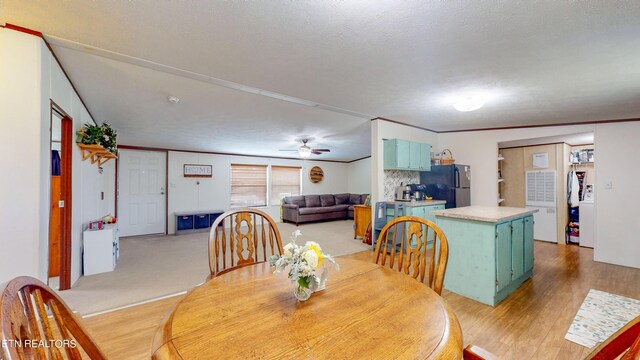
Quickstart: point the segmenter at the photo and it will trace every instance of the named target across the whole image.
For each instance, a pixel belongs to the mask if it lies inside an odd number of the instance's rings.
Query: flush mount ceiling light
[[[467,97],[460,99],[453,103],[453,107],[457,110],[461,112],[467,112],[476,110],[480,108],[485,104],[484,100],[478,97]]]
[[[167,99],[170,103],[177,104],[180,100],[180,99],[174,96],[168,96]]]

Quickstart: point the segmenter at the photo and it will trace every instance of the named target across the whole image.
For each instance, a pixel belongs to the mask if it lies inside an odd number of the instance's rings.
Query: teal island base
[[[449,243],[449,254],[444,283],[444,288],[455,293],[491,306],[495,306],[524,283],[533,273],[533,218],[532,214],[535,210],[501,207],[496,210],[490,207],[479,207],[473,206],[432,212],[436,217],[436,223],[443,231]]]

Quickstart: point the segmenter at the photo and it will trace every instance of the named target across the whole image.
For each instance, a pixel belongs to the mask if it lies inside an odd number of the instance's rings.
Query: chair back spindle
[[[85,330],[78,319],[52,289],[40,281],[34,278],[24,276],[13,279],[5,284],[0,295],[0,310],[1,342],[5,345],[0,350],[0,359],[12,360],[16,359],[52,359],[59,360],[64,359],[81,360],[84,355],[90,359],[106,359],[104,354]]]
[[[267,261],[270,256],[283,253],[283,249],[280,234],[274,221],[268,214],[256,209],[239,209],[226,212],[218,217],[211,228],[209,239],[209,254],[210,278],[220,275],[235,268],[251,264]]]
[[[423,283],[427,275],[427,283],[436,293],[441,294],[448,257],[448,242],[442,230],[432,222],[423,218],[408,216],[403,216],[392,220],[385,225],[379,234],[374,255],[374,262],[385,267],[389,256],[389,267],[393,270],[397,258],[397,270],[418,279]]]

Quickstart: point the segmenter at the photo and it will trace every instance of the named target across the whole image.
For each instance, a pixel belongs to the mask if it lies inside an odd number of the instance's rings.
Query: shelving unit
[[[88,144],[77,143],[78,147],[82,150],[82,161],[90,159],[92,164],[98,163],[99,168],[111,159],[117,159],[118,157],[114,154],[106,150],[103,146],[96,144],[86,145]]]
[[[575,171],[578,178],[579,188],[578,193],[578,197],[581,201],[588,181],[593,181],[593,175],[595,167],[595,157],[593,145],[577,146],[572,147],[569,159],[569,165],[571,170]],[[582,228],[584,224],[588,229],[592,221],[583,221],[581,211],[587,208],[581,204],[580,206],[569,207],[568,212],[568,223],[566,226],[566,235],[568,244],[578,244],[582,245],[583,241],[581,238]],[[588,180],[589,174],[591,174],[591,180]]]
[[[504,181],[504,179],[502,173],[502,162],[504,158],[499,152],[497,157],[498,167],[497,181],[498,193],[498,197],[497,204],[499,205],[505,201],[505,199],[500,197],[501,193],[501,185]]]

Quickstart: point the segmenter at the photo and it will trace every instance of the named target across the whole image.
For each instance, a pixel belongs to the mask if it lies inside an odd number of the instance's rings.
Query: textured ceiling
[[[405,1],[191,1],[187,2],[125,1],[4,1],[0,3],[0,20],[41,31],[59,43],[72,42],[109,51],[130,63],[141,59],[192,74],[213,78],[321,104],[321,109],[290,111],[304,117],[283,119],[281,124],[300,123],[300,130],[286,132],[292,137],[325,113],[328,119],[318,130],[334,135],[343,130],[331,124],[365,128],[362,116],[379,116],[437,130],[444,130],[615,119],[640,117],[640,1]],[[82,56],[77,52],[59,56],[99,122],[127,112],[133,128],[165,116],[157,125],[175,127],[176,120],[152,110],[140,108],[121,94],[137,97],[121,84],[133,81],[142,68],[124,64],[117,79],[102,79],[114,89],[100,88],[86,71],[108,65],[98,57]],[[241,123],[250,123],[246,107],[253,107],[253,96],[244,102],[239,94],[230,104],[217,100],[218,109]],[[459,113],[450,106],[456,97],[482,93],[487,104],[477,112]],[[258,106],[266,121],[282,115],[281,100],[269,100]],[[213,90],[208,83],[198,109],[189,109],[188,113],[209,114],[212,94],[238,90]],[[163,79],[171,83],[161,71],[154,71],[147,86],[148,97]],[[184,90],[197,97],[200,86],[190,79]],[[224,126],[224,119],[210,116],[210,125]],[[180,115],[180,122],[197,124],[199,119]],[[360,153],[345,152],[347,159],[369,151],[361,144]],[[174,133],[176,143],[183,143],[182,133]],[[167,141],[149,138],[141,134],[139,141]],[[256,129],[239,126],[235,131],[239,133]],[[235,121],[224,131],[234,132]],[[189,97],[183,97],[185,109],[190,103]],[[154,91],[175,91],[170,87]]]

